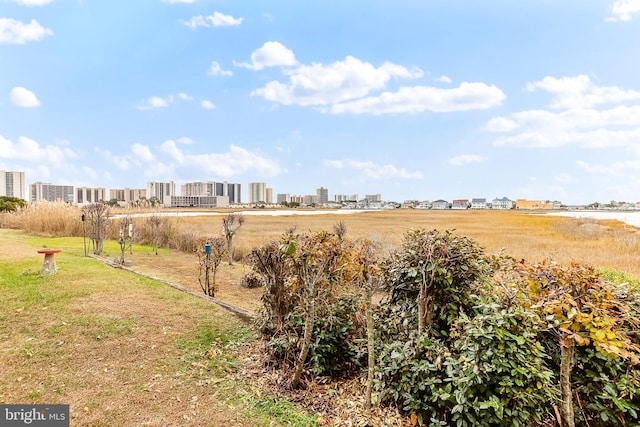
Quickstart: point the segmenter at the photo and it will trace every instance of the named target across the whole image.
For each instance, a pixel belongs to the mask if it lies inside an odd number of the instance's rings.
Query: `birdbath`
[[[40,254],[44,254],[44,259],[42,268],[41,273],[42,275],[53,274],[57,273],[57,268],[55,260],[55,255],[63,250],[62,249],[56,248],[44,248],[46,249],[41,249],[37,251]]]

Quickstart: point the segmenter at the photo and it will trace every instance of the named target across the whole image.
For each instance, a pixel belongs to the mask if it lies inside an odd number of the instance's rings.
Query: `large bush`
[[[375,387],[378,403],[397,405],[415,424],[438,426],[521,426],[554,425],[560,416],[567,425],[637,425],[640,414],[640,374],[638,370],[640,344],[638,340],[640,301],[636,287],[606,281],[592,268],[573,263],[566,268],[550,262],[531,264],[506,257],[487,257],[475,241],[448,231],[409,230],[401,246],[380,262],[358,261],[352,244],[327,233],[310,236],[285,235],[281,241],[253,250],[248,259],[265,284],[264,309],[260,325],[276,362],[289,368],[298,362],[296,358],[303,354],[305,365],[312,374],[333,376],[356,371],[363,361],[366,350],[361,309],[372,295],[355,285],[358,270],[370,286],[379,278],[384,297],[375,308]],[[311,336],[308,354],[301,351],[305,339]]]

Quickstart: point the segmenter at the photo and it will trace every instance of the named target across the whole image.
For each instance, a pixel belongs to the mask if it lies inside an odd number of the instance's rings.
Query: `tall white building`
[[[54,202],[61,201],[68,203],[74,203],[74,187],[65,185],[54,185],[50,183],[37,182],[29,185],[29,191],[30,197],[29,201],[33,202],[46,201]]]
[[[98,188],[80,187],[76,187],[75,191],[76,195],[76,200],[75,198],[77,204],[89,204],[107,201],[106,196],[106,188]]]
[[[208,182],[194,182],[186,183],[181,186],[181,196],[189,197],[192,196],[224,196],[228,197],[228,203],[241,203],[241,185],[237,183],[219,182],[210,181]]]
[[[252,182],[248,184],[248,204],[258,203],[262,202],[263,203],[267,202],[266,183],[262,182]]]
[[[148,200],[155,198],[163,205],[169,205],[171,202],[171,196],[176,196],[175,187],[175,181],[170,181],[168,182],[147,182],[146,196]]]
[[[316,199],[318,204],[321,205],[327,204],[329,200],[328,195],[328,189],[324,188],[325,187],[321,187],[316,190]]]
[[[7,171],[0,170],[0,196],[17,197],[26,200],[25,172]]]

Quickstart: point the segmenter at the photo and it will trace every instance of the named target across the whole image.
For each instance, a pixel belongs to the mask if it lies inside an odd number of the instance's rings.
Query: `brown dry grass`
[[[474,238],[490,254],[504,253],[518,259],[522,258],[534,262],[549,258],[565,264],[575,261],[583,262],[599,268],[622,271],[640,278],[640,264],[635,260],[640,249],[640,234],[638,229],[613,221],[606,222],[510,211],[436,211],[397,210],[339,214],[272,216],[266,215],[246,216],[246,222],[233,240],[238,253],[245,255],[251,248],[279,238],[288,227],[296,226],[299,231],[332,230],[337,221],[343,221],[347,228],[347,236],[354,239],[366,238],[378,243],[384,251],[398,246],[409,228],[443,229],[455,229],[457,233]],[[133,269],[198,290],[198,271],[195,254],[189,253],[161,251],[156,257],[148,248],[136,248],[134,244]],[[244,289],[239,286],[240,278],[250,270],[238,261],[231,267],[224,261],[219,268],[217,297],[246,309],[258,310],[261,289]],[[221,227],[222,216],[179,217],[180,225],[205,235],[214,235]]]
[[[502,251],[514,257],[535,261],[552,258],[562,263],[574,261],[586,262],[597,267],[614,269],[640,276],[640,264],[636,262],[635,255],[640,248],[640,234],[638,229],[614,221],[600,222],[526,212],[506,211],[440,211],[394,210],[344,214],[328,214],[308,216],[299,215],[281,216],[247,216],[245,223],[234,239],[234,246],[244,255],[253,247],[278,238],[288,227],[295,225],[299,231],[331,230],[338,221],[343,221],[347,228],[347,236],[351,238],[365,238],[378,243],[386,250],[400,244],[405,233],[409,228],[444,229],[455,229],[457,233],[474,238],[490,254],[496,254]],[[219,232],[221,225],[221,216],[200,216],[196,217],[181,217],[180,221],[200,233],[212,235]]]

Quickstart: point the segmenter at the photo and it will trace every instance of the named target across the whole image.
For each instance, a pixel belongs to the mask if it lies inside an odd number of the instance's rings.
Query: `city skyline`
[[[231,3],[214,0],[152,0],[148,2],[97,2],[49,0],[3,0],[0,9],[0,170],[27,172],[27,181],[81,187],[136,188],[147,182],[218,182],[268,182],[274,201],[278,193],[307,195],[324,186],[334,194],[382,194],[385,201],[504,197],[560,201],[573,205],[617,200],[640,201],[640,44],[640,3],[631,0],[484,2],[309,2]]]

